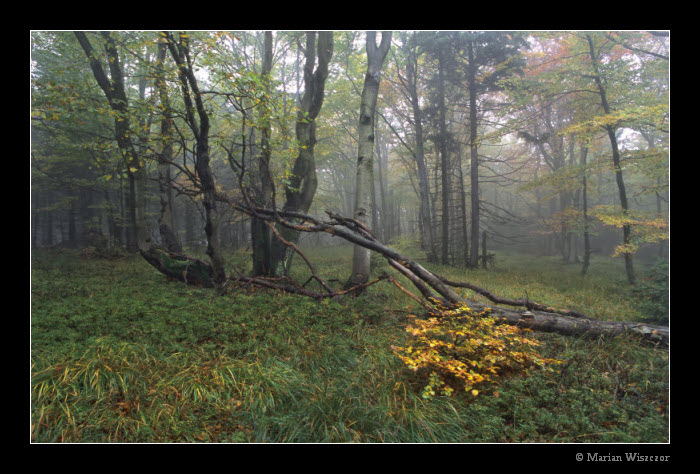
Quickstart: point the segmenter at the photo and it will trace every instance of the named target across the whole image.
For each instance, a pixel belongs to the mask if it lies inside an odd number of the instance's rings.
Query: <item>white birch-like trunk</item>
[[[356,179],[356,192],[355,207],[353,217],[364,224],[369,228],[371,224],[371,186],[373,179],[374,145],[374,132],[377,98],[379,89],[381,68],[391,43],[391,32],[383,32],[380,45],[376,46],[376,32],[367,32],[366,44],[368,64],[361,99],[360,109],[357,172]],[[353,259],[351,275],[348,284],[364,283],[369,279],[370,267],[370,251],[365,248],[355,245],[353,251]]]

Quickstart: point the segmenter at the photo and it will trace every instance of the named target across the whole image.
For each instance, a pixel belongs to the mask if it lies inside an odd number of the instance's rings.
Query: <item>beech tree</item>
[[[298,145],[298,155],[294,162],[288,182],[284,187],[285,199],[282,209],[286,211],[307,213],[313,200],[317,186],[316,167],[314,153],[316,141],[316,120],[321,110],[325,96],[325,84],[329,71],[329,66],[333,53],[333,31],[306,32],[306,42],[303,50],[305,61],[303,70],[304,80],[304,92],[298,105],[296,124],[296,136]],[[297,243],[300,233],[284,227],[278,227],[281,238],[272,239],[272,267],[276,276],[287,275],[294,251],[292,246],[285,243]]]
[[[117,143],[125,161],[131,187],[130,200],[130,215],[135,238],[135,245],[141,250],[147,249],[149,239],[145,216],[145,175],[144,164],[137,154],[131,136],[131,120],[128,108],[129,102],[126,93],[122,66],[114,37],[111,32],[105,31],[100,33],[103,42],[110,76],[105,72],[98,52],[93,47],[85,32],[76,31],[75,35],[89,61],[90,67],[98,84],[102,90],[114,114],[114,131]]]
[[[201,184],[201,190],[205,212],[205,231],[207,239],[207,252],[212,262],[212,278],[215,285],[220,288],[225,284],[226,278],[219,234],[220,219],[215,194],[216,189],[214,177],[210,165],[210,151],[209,140],[210,122],[193,68],[190,52],[190,43],[189,34],[179,32],[177,40],[172,32],[163,32],[170,53],[177,66],[182,96],[186,107],[186,121],[195,138],[196,145],[195,152],[195,170],[197,174],[197,179]]]
[[[382,32],[380,44],[376,44],[376,31],[367,31],[366,39],[367,68],[361,98],[358,130],[359,134],[358,145],[357,172],[355,195],[354,219],[366,225],[371,221],[371,184],[373,180],[374,154],[374,141],[377,99],[381,77],[381,69],[391,44],[392,32],[386,31]],[[370,265],[370,254],[368,250],[359,246],[355,246],[351,273],[348,283],[356,285],[364,283],[369,279]]]

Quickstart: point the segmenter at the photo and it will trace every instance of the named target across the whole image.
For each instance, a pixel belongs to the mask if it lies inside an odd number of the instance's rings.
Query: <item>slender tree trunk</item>
[[[439,148],[441,159],[442,214],[441,219],[441,263],[445,265],[449,264],[450,207],[451,199],[451,169],[447,143],[448,135],[446,120],[445,89],[445,62],[442,46],[438,47],[438,114],[440,135]]]
[[[374,229],[375,236],[382,241],[386,241],[385,235],[386,235],[385,229],[384,227],[386,223],[386,216],[382,210],[382,226],[379,225],[379,211],[377,201],[377,180],[373,179],[371,183],[371,208],[372,212],[371,219],[371,228]],[[380,169],[378,166],[377,170],[380,174]],[[381,175],[380,178],[381,181]]]
[[[119,185],[116,199],[119,207],[115,210],[115,214],[118,215],[115,231],[118,241],[122,245],[127,245],[127,237],[125,231],[125,226],[124,224],[126,220],[125,209],[125,203],[124,188],[122,174],[118,172],[119,178],[118,177]]]
[[[105,212],[107,221],[108,232],[109,236],[108,239],[108,249],[112,250],[116,244],[120,242],[120,237],[116,234],[118,234],[118,227],[116,224],[115,216],[116,212],[114,205],[107,190],[105,190],[104,193]]]
[[[134,251],[138,249],[138,246],[136,234],[136,192],[135,177],[133,173],[127,168],[128,191],[125,197],[125,214],[127,218],[126,223],[126,231],[127,249]]]
[[[477,121],[477,107],[476,100],[477,96],[476,83],[476,70],[473,44],[471,40],[468,43],[468,58],[469,64],[467,70],[468,74],[469,102],[469,109],[470,118],[469,122],[470,138],[470,187],[471,209],[471,235],[470,266],[475,268],[478,266],[480,219],[479,186],[479,165],[477,139],[478,124]]]
[[[415,32],[406,48],[407,53],[407,87],[413,112],[414,130],[415,134],[414,141],[414,156],[417,166],[417,171],[420,203],[421,235],[422,248],[426,251],[429,262],[435,262],[436,258],[432,217],[429,180],[428,172],[424,150],[424,135],[422,121],[422,112],[420,108],[418,93],[418,68],[416,55]]]
[[[356,184],[356,197],[353,217],[360,222],[368,226],[371,212],[371,183],[373,179],[374,143],[376,107],[378,93],[381,76],[381,68],[390,47],[392,32],[383,31],[380,46],[376,45],[376,32],[368,30],[366,39],[367,67],[361,98],[359,123],[358,128],[359,133]],[[353,258],[351,274],[347,284],[352,285],[364,283],[369,279],[370,267],[370,251],[363,247],[355,245],[353,249]]]
[[[260,110],[261,118],[261,151],[258,163],[259,193],[255,197],[265,207],[272,207],[272,180],[269,166],[271,151],[269,142],[271,133],[270,110],[268,99],[262,101]],[[253,246],[253,276],[269,276],[273,274],[273,267],[270,230],[264,222],[254,218],[251,224],[251,234]],[[261,75],[267,97],[269,98],[270,88],[270,75],[272,67],[272,32],[267,30],[264,34],[264,51]]]
[[[209,118],[204,106],[195,75],[192,68],[188,38],[181,34],[177,44],[171,33],[165,33],[169,50],[179,69],[179,76],[183,98],[185,103],[187,122],[195,137],[195,170],[200,181],[200,187],[202,194],[202,201],[205,211],[205,231],[207,239],[207,253],[212,263],[212,278],[217,288],[223,288],[226,278],[219,234],[219,214],[215,198],[216,190],[214,177],[210,165],[209,137],[210,125]],[[195,109],[199,120],[195,116]]]
[[[626,193],[626,190],[620,163],[620,156],[615,127],[612,125],[606,125],[605,129],[607,133],[611,144],[612,152],[612,158],[619,195],[620,205],[626,215],[629,209]],[[601,104],[606,115],[610,115],[611,111],[607,98],[606,90],[603,84],[599,71],[598,63],[592,38],[590,34],[586,34],[589,47],[590,58],[594,72],[594,79],[597,86],[601,100]],[[629,283],[634,284],[636,279],[634,272],[632,253],[626,252],[623,254],[625,262],[625,267]],[[630,244],[631,228],[629,224],[623,225],[623,243],[626,245]]]
[[[77,210],[76,207],[76,203],[78,199],[71,199],[70,203],[70,207],[68,210],[68,247],[77,247],[77,240],[76,217]]]
[[[392,220],[390,216],[389,206],[387,200],[387,192],[385,191],[386,185],[385,186],[386,179],[385,158],[383,155],[378,134],[375,134],[375,142],[377,158],[377,163],[379,195],[381,206],[381,228],[373,222],[373,227],[377,232],[381,232],[383,242],[388,242],[392,237],[392,233],[391,224]],[[375,205],[373,202],[373,208]]]
[[[172,194],[170,186],[170,163],[173,159],[172,132],[172,113],[165,83],[164,68],[164,63],[168,46],[164,43],[159,43],[156,67],[155,84],[158,92],[163,114],[161,121],[161,138],[163,143],[161,153],[158,157],[158,165],[160,200],[159,230],[162,245],[171,252],[182,253],[182,248],[174,229],[172,206]]]
[[[50,248],[53,244],[53,211],[49,209],[45,212],[46,216],[45,223],[44,245]],[[51,200],[50,193],[47,193],[45,199],[45,203],[44,203],[47,208],[51,205]]]
[[[658,189],[655,192],[656,212],[658,217],[664,217],[662,209],[662,197]],[[642,135],[648,143],[648,150],[651,151],[655,148],[655,138],[653,133],[647,133],[642,130]],[[659,242],[657,256],[662,259],[665,255],[666,243],[663,240]],[[656,182],[656,186],[660,189],[662,184],[662,178],[657,176]]]
[[[584,243],[584,251],[582,271],[582,275],[586,275],[590,262],[591,253],[589,232],[588,211],[587,188],[587,172],[586,168],[587,162],[587,156],[588,148],[581,145],[580,156],[580,162],[583,174],[582,179],[582,199],[583,221],[584,229],[583,233]]]
[[[459,174],[459,191],[461,210],[461,221],[462,225],[461,228],[463,238],[462,249],[462,262],[465,267],[469,267],[469,239],[467,227],[466,197],[464,179],[461,160],[461,152],[460,154],[460,160],[458,168]]]

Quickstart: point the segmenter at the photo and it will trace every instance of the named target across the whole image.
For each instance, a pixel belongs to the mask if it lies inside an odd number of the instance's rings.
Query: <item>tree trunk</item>
[[[504,323],[536,331],[557,333],[562,335],[592,337],[606,336],[611,337],[628,334],[639,336],[652,343],[668,346],[670,341],[670,331],[668,327],[631,322],[603,321],[585,318],[581,318],[539,311],[522,312],[517,310],[470,302],[466,303],[470,308],[481,311],[489,307],[489,313]]]
[[[376,114],[376,105],[381,76],[380,75],[382,65],[390,47],[392,32],[383,31],[380,46],[376,45],[376,32],[368,31],[366,36],[367,68],[361,98],[360,108],[357,169],[355,195],[354,218],[365,225],[369,223],[371,208],[371,183],[373,179],[374,144],[374,129]],[[351,275],[348,281],[348,285],[354,285],[364,283],[369,279],[370,267],[370,254],[368,249],[356,245],[353,249],[353,257]]]
[[[467,228],[466,196],[465,189],[464,178],[462,168],[461,152],[460,154],[458,170],[459,172],[459,192],[461,212],[461,230],[463,238],[462,247],[462,263],[464,267],[469,267],[469,238]]]
[[[379,197],[381,204],[381,224],[373,222],[373,227],[378,233],[381,229],[381,240],[388,243],[392,237],[392,220],[390,216],[390,207],[387,201],[387,196],[388,192],[385,190],[386,174],[384,165],[385,161],[380,145],[379,134],[375,133],[375,149],[377,156],[377,169],[378,173],[377,180],[379,187]],[[378,209],[374,210],[373,215],[377,215]],[[373,208],[376,208],[376,204],[373,203]]]
[[[76,31],[74,33],[87,57],[95,79],[105,95],[111,108],[115,113],[114,125],[117,144],[124,158],[130,180],[131,193],[130,206],[135,244],[140,249],[146,248],[149,243],[145,212],[145,172],[143,165],[136,152],[130,133],[130,119],[123,75],[116,45],[114,39],[109,32],[101,32],[105,42],[105,50],[107,54],[111,78],[107,76],[102,66],[94,52],[92,46],[84,32]]]
[[[415,33],[413,33],[410,43],[405,47],[407,54],[407,87],[413,112],[414,129],[415,135],[414,151],[413,155],[417,165],[417,172],[420,202],[421,236],[422,248],[426,251],[429,262],[435,262],[436,258],[432,217],[431,210],[428,172],[424,150],[424,141],[422,121],[422,112],[420,108],[418,93],[418,67],[416,55]]]
[[[190,285],[210,288],[214,288],[216,284],[213,271],[211,265],[198,259],[186,256],[179,253],[171,252],[166,249],[155,246],[151,246],[147,249],[142,249],[140,253],[146,261],[167,277]]]
[[[261,76],[268,99],[263,99],[260,106],[261,134],[261,151],[258,162],[259,193],[254,197],[266,207],[273,206],[272,197],[272,190],[273,186],[269,163],[270,163],[271,151],[269,143],[271,131],[271,124],[269,100],[270,86],[270,75],[272,67],[272,32],[267,30],[264,34],[264,52]],[[269,276],[273,274],[273,267],[270,230],[265,223],[254,218],[251,224],[251,234],[253,245],[253,276]]]
[[[469,40],[468,45],[468,56],[469,64],[467,70],[468,76],[469,110],[470,118],[469,122],[470,138],[470,173],[471,223],[471,233],[470,266],[476,268],[478,265],[479,243],[480,219],[479,186],[479,165],[477,139],[478,126],[477,119],[477,110],[476,99],[477,95],[476,84],[476,71],[473,42]]]
[[[296,135],[299,146],[298,154],[293,166],[289,183],[284,189],[286,200],[283,207],[284,211],[306,213],[310,207],[317,188],[317,182],[314,149],[316,142],[316,119],[322,107],[325,93],[325,82],[328,76],[328,68],[333,52],[333,31],[306,32],[304,76],[305,89],[300,101],[296,124]],[[274,274],[278,276],[287,275],[294,253],[293,249],[274,237],[271,244]],[[277,230],[287,242],[296,243],[299,238],[299,232],[293,229],[278,226]],[[314,66],[318,58],[318,65],[314,71]]]
[[[620,204],[625,215],[629,209],[624,181],[620,161],[620,156],[615,127],[612,125],[606,125],[605,129],[607,133],[611,144],[612,152],[612,158],[619,195]],[[606,90],[604,86],[599,72],[598,63],[592,38],[590,34],[586,34],[589,47],[589,52],[594,74],[594,79],[597,86],[601,100],[601,104],[606,115],[611,114],[611,109],[607,100]],[[632,256],[630,252],[624,252],[624,256],[626,273],[630,284],[635,284],[635,277]],[[626,245],[630,244],[631,227],[628,223],[623,226],[623,243]]]
[[[439,149],[441,160],[441,195],[442,199],[441,224],[441,256],[440,260],[443,265],[449,264],[449,252],[451,185],[451,174],[450,159],[447,146],[448,134],[446,120],[445,89],[445,62],[443,50],[443,45],[438,46],[438,115],[440,136],[439,143]]]
[[[195,170],[199,178],[203,204],[205,211],[205,232],[207,239],[207,248],[206,252],[212,263],[212,278],[217,287],[222,288],[226,280],[223,257],[221,251],[219,232],[219,214],[215,197],[216,191],[214,177],[210,168],[209,137],[210,124],[192,67],[189,52],[187,36],[181,35],[177,44],[171,33],[165,33],[169,50],[178,67],[182,93],[186,109],[187,122],[195,137],[196,144],[195,155]],[[196,109],[199,120],[193,115]]]
[[[174,229],[172,206],[172,194],[170,186],[170,163],[173,158],[172,135],[172,113],[165,83],[164,68],[164,63],[168,46],[164,43],[159,43],[156,67],[155,83],[159,96],[163,113],[161,121],[161,136],[163,143],[162,151],[158,156],[158,163],[160,204],[159,229],[162,245],[171,252],[182,253],[182,248]]]
[[[587,162],[587,156],[588,148],[581,145],[580,156],[580,161],[582,169],[582,199],[583,221],[584,229],[583,233],[584,241],[584,251],[582,271],[582,275],[586,275],[590,262],[591,252],[590,241],[588,215],[587,186],[587,172],[586,168]]]

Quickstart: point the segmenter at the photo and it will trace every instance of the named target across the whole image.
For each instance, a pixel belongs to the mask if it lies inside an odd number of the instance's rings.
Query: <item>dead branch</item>
[[[478,310],[486,309],[506,323],[536,330],[575,335],[604,335],[637,334],[655,343],[667,345],[669,341],[669,331],[667,327],[628,322],[610,322],[593,320],[580,313],[570,310],[560,310],[527,300],[513,300],[497,296],[485,289],[467,282],[454,282],[432,272],[402,253],[377,241],[367,227],[353,219],[329,213],[330,221],[322,221],[314,217],[300,213],[254,206],[250,201],[244,203],[222,193],[217,193],[216,198],[230,205],[238,211],[264,221],[273,228],[277,224],[303,232],[325,232],[378,253],[385,257],[391,266],[411,281],[428,303],[401,286],[395,278],[385,274],[371,281],[339,291],[333,290],[319,277],[310,261],[300,252],[313,274],[327,293],[320,293],[311,291],[297,285],[285,285],[268,278],[239,276],[229,280],[229,287],[245,284],[301,295],[318,299],[354,294],[387,278],[403,292],[426,307],[430,304],[466,304]],[[491,307],[470,301],[453,290],[453,288],[465,288],[470,289],[498,304],[520,307],[524,307],[526,311],[496,307]],[[157,269],[166,274],[167,266],[155,264],[147,258]],[[172,276],[188,283],[193,282],[176,275]],[[208,264],[198,261],[196,269]],[[178,258],[188,260],[187,256]]]

